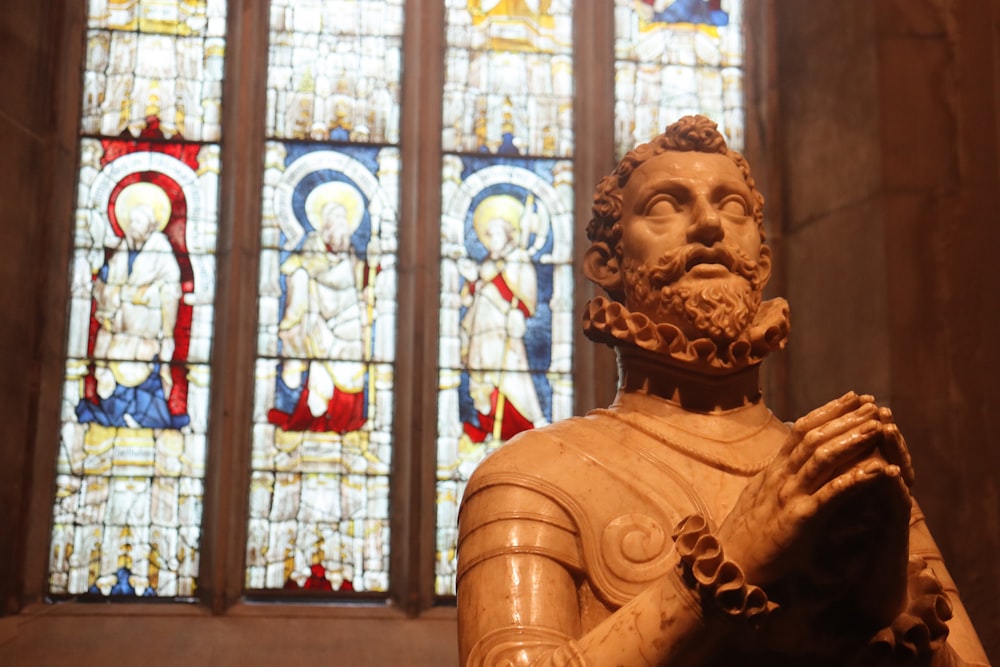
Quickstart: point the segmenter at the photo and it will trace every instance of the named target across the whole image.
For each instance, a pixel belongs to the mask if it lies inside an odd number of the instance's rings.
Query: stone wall
[[[43,332],[47,311],[65,308],[64,304],[46,303],[44,285],[59,274],[47,251],[55,243],[64,243],[65,224],[53,223],[54,200],[73,196],[69,192],[53,195],[53,182],[72,182],[73,149],[55,135],[57,102],[64,86],[52,83],[58,58],[52,48],[59,40],[59,23],[50,21],[47,3],[21,3],[6,10],[0,24],[0,79],[4,92],[0,97],[0,133],[4,163],[0,172],[0,285],[0,310],[3,314],[0,330],[0,422],[5,426],[0,445],[0,569],[0,613],[17,607],[22,552],[10,545],[20,545],[26,530],[27,499],[30,487],[35,422],[39,405],[40,360],[45,352]]]
[[[793,331],[787,361],[786,416],[798,415],[850,388],[870,392],[891,406],[913,453],[918,476],[915,491],[992,661],[1000,660],[1000,445],[998,433],[1000,306],[996,251],[1000,244],[998,150],[998,2],[986,0],[888,0],[865,2],[776,0],[778,137],[785,289],[792,307]]]

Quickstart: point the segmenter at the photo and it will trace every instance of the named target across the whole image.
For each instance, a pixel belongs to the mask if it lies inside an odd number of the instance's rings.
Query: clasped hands
[[[795,423],[781,449],[765,470],[751,480],[716,533],[728,556],[742,568],[747,580],[769,593],[786,591],[790,579],[809,592],[793,591],[794,595],[835,598],[856,589],[857,604],[848,608],[881,627],[892,628],[895,619],[915,613],[912,579],[934,575],[927,569],[917,572],[908,564],[907,542],[913,473],[909,452],[889,409],[876,405],[873,397],[851,392],[807,414]],[[948,630],[938,621],[936,630],[942,641]],[[815,609],[827,601],[811,599],[806,602]],[[864,554],[849,563],[853,554]]]
[[[732,558],[737,559],[749,579],[764,586],[786,574],[802,543],[817,526],[811,525],[823,509],[848,493],[882,480],[889,481],[892,501],[909,507],[909,486],[912,482],[913,472],[905,443],[887,408],[879,408],[871,396],[860,396],[851,392],[817,409],[796,421],[781,449],[766,469],[749,483],[731,513],[719,528],[718,535]]]

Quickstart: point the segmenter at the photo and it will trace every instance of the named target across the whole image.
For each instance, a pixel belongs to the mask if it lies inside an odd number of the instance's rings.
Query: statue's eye
[[[659,217],[672,215],[678,213],[681,209],[680,205],[673,196],[666,194],[658,194],[649,201],[646,206],[645,215],[651,217]]]
[[[721,212],[732,215],[741,216],[745,216],[749,215],[749,208],[744,198],[738,195],[728,195],[720,203],[718,208]]]

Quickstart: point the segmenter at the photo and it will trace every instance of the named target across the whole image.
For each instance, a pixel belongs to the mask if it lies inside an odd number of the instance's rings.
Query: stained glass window
[[[270,589],[385,593],[389,586],[389,477],[392,455],[393,372],[396,337],[396,259],[399,189],[399,96],[401,65],[402,0],[335,1],[275,0],[271,3],[264,182],[252,463],[245,584],[250,591]]]
[[[453,595],[458,506],[467,479],[482,458],[515,435],[573,415],[573,239],[589,212],[573,210],[576,149],[574,133],[574,13],[592,17],[596,6],[559,0],[271,0],[248,9],[246,22],[269,21],[264,127],[258,271],[256,316],[236,315],[235,336],[257,336],[252,407],[247,405],[250,457],[248,515],[233,519],[247,526],[243,583],[249,593],[279,590],[384,595],[390,591],[389,534],[390,474],[419,476],[417,468],[395,469],[393,448],[428,446],[393,425],[397,339],[413,334],[411,320],[397,325],[397,249],[400,233],[440,236],[440,293],[426,296],[438,309],[439,355],[402,380],[422,389],[437,381],[435,594]],[[191,597],[197,589],[207,442],[215,285],[226,15],[225,0],[89,0],[80,128],[80,154],[66,369],[49,566],[49,591],[56,595]],[[615,60],[583,75],[615,78],[615,142],[619,155],[688,112],[715,118],[735,148],[743,146],[742,3],[737,0],[615,0],[613,28]],[[400,208],[401,159],[404,5],[443,13],[443,44],[431,29],[431,47],[443,46],[440,220],[418,220]],[[437,55],[410,67],[438,67]],[[418,198],[434,203],[438,193],[420,192]]]
[[[92,0],[89,8],[68,342],[49,567],[49,591],[54,594],[166,597],[192,597],[197,585],[210,378],[209,365],[214,308],[219,156],[219,119],[224,48],[225,2],[213,0]]]
[[[708,116],[717,122],[732,148],[742,150],[744,130],[742,0],[615,0],[616,52],[615,75],[615,133],[618,156],[622,155],[636,145],[661,132],[666,125],[685,115],[697,113]]]
[[[516,434],[572,415],[571,355],[574,330],[571,256],[573,232],[573,121],[572,6],[571,1],[529,2],[522,0],[451,0],[447,2],[447,40],[444,109],[441,240],[442,245],[438,409],[437,524],[436,593],[454,595],[458,505],[467,479],[484,456]]]

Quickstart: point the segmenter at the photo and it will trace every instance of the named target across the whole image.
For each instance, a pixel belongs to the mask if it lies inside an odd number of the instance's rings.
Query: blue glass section
[[[705,24],[719,27],[728,25],[729,19],[727,12],[721,10],[721,0],[676,0],[661,11],[652,13],[652,22]],[[651,0],[646,0],[647,4],[652,4]]]

